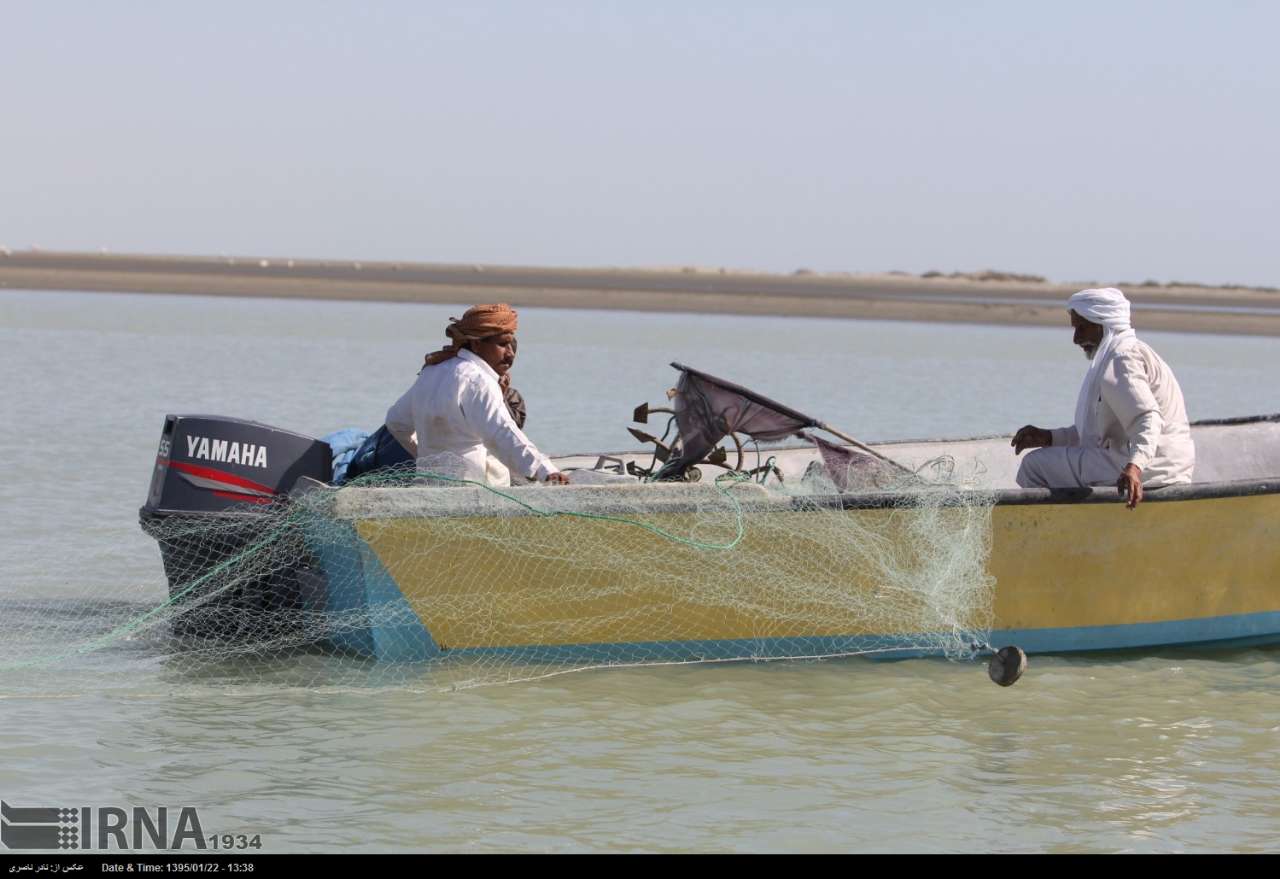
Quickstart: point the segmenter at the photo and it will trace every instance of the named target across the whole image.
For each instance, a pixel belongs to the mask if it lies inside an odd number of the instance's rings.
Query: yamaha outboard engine
[[[146,503],[140,510],[141,528],[158,541],[176,615],[174,629],[177,635],[229,641],[288,636],[300,609],[316,607],[323,599],[323,582],[311,563],[303,541],[287,527],[277,533],[270,531],[291,488],[303,476],[326,482],[331,478],[331,449],[324,441],[254,422],[217,416],[167,415]],[[252,574],[230,580],[215,575],[238,564]],[[255,552],[271,552],[269,565],[249,557]],[[260,550],[254,548],[269,537],[271,545]]]

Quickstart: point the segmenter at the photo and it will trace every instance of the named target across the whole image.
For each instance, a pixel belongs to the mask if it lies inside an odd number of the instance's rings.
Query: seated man
[[[390,432],[385,424],[366,438],[354,452],[336,484],[341,484],[382,471],[416,461],[415,455],[410,454]],[[503,385],[506,406],[519,428],[523,430],[527,417],[527,404],[518,390],[509,383],[510,373],[506,373],[499,381]],[[491,455],[488,461],[488,480],[491,485],[510,485],[509,471]]]
[[[512,366],[516,352],[517,313],[506,305],[482,305],[469,308],[461,320],[452,319],[445,332],[452,343],[426,358],[426,363],[412,387],[387,411],[386,426],[399,443],[417,459],[418,470],[479,482],[488,482],[491,454],[513,474],[557,484],[569,482],[527,438],[511,415],[501,382]]]
[[[1082,290],[1069,298],[1068,305],[1076,343],[1092,363],[1082,382],[1073,426],[1051,430],[1028,425],[1017,431],[1011,443],[1018,454],[1027,448],[1037,448],[1023,460],[1016,477],[1019,486],[1051,488],[1116,485],[1130,510],[1142,500],[1144,483],[1153,486],[1191,482],[1195,457],[1183,396],[1172,370],[1148,345],[1138,339],[1130,324],[1130,303],[1121,291],[1114,288]]]

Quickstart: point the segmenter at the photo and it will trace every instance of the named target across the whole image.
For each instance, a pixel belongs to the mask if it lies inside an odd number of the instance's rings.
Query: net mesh
[[[0,645],[0,680],[38,684],[54,676],[103,664],[118,674],[125,659],[132,674],[258,677],[303,685],[414,682],[444,689],[523,680],[612,665],[905,655],[972,656],[986,647],[994,583],[987,571],[992,499],[943,468],[859,495],[843,494],[822,474],[794,486],[760,485],[732,474],[699,483],[640,483],[492,488],[445,475],[416,472],[411,466],[366,475],[339,490],[320,486],[247,513],[151,518],[142,524],[160,547],[166,584],[140,583],[85,600],[6,600],[8,614],[25,622]]]

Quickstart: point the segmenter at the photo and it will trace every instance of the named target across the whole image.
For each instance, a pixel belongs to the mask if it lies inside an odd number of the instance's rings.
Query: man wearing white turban
[[[1170,367],[1146,344],[1138,339],[1130,324],[1130,303],[1121,291],[1112,287],[1083,290],[1069,297],[1068,304],[1075,340],[1091,363],[1079,392],[1073,426],[1048,430],[1029,425],[1018,430],[1011,443],[1016,453],[1035,448],[1022,462],[1016,478],[1019,486],[1052,488],[1115,485],[1131,510],[1143,499],[1143,485],[1156,486],[1191,482],[1195,456],[1182,392]]]

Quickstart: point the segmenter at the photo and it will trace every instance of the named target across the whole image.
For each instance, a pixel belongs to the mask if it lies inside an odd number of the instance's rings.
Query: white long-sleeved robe
[[[1052,446],[1030,452],[1025,458],[1016,477],[1022,487],[1070,487],[1114,484],[1126,464],[1136,464],[1142,472],[1143,485],[1156,486],[1191,482],[1196,458],[1183,395],[1173,372],[1152,348],[1138,338],[1124,341],[1103,371],[1091,423],[1098,426],[1098,435],[1082,442],[1075,425],[1052,430]]]
[[[423,369],[414,383],[387,412],[386,423],[389,431],[417,460],[418,469],[481,482],[490,481],[491,455],[514,474],[541,480],[558,471],[522,432],[508,411],[496,372],[481,358],[465,348],[456,357]]]

